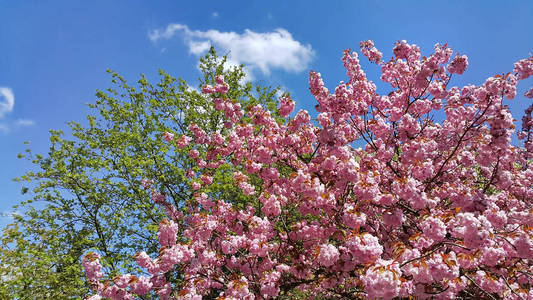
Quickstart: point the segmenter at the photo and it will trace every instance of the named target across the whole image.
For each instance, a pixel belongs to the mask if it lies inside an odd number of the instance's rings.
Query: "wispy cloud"
[[[18,119],[17,121],[16,119],[15,125],[21,127],[26,127],[35,125],[35,122],[33,120],[25,119]]]
[[[15,215],[16,216],[20,216],[21,215],[19,211],[12,211],[6,210],[2,212],[0,212],[0,218],[2,218],[10,220],[14,220]]]
[[[0,118],[1,118],[7,113],[11,112],[13,109],[15,101],[15,98],[13,92],[11,88],[5,87],[0,87]]]
[[[281,88],[277,90],[275,94],[275,98],[278,99],[285,95],[286,94],[286,90],[283,88]]]
[[[179,24],[170,24],[164,29],[159,29],[151,31],[148,35],[151,41],[155,42],[165,39],[169,39],[177,35],[181,37],[187,45],[190,53],[199,56],[206,52],[212,44],[218,49],[229,53],[228,58],[228,63],[236,65],[245,64],[249,75],[257,70],[261,71],[264,75],[269,75],[271,71],[276,69],[294,73],[304,71],[316,55],[310,44],[304,44],[294,39],[292,35],[286,30],[281,28],[270,32],[261,33],[246,29],[243,33],[229,32],[222,32],[214,29],[205,31],[195,30],[191,30],[187,25]]]
[[[14,108],[15,102],[15,97],[12,89],[8,87],[0,87],[0,120],[4,118],[4,116],[12,112]],[[32,120],[26,119],[17,119],[15,122],[7,120],[0,123],[0,133],[5,134],[9,133],[14,127],[25,127],[34,125],[36,123]]]
[[[5,134],[9,133],[10,131],[9,125],[8,127],[6,124],[1,124],[0,122],[0,133]]]
[[[213,18],[217,18],[219,15],[219,13],[217,12],[213,12],[212,15]]]

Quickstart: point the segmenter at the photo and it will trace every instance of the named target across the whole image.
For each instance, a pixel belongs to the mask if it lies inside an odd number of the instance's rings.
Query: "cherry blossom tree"
[[[517,82],[533,75],[533,57],[517,61],[512,72],[488,78],[482,85],[449,86],[453,74],[462,74],[468,66],[468,57],[456,54],[446,45],[437,44],[429,56],[422,58],[419,47],[401,40],[394,45],[393,58],[387,61],[371,41],[361,42],[361,52],[381,69],[381,80],[390,85],[390,93],[380,94],[361,68],[357,53],[346,50],[342,59],[349,78],[331,92],[324,85],[320,73],[309,72],[310,90],[318,103],[316,119],[312,120],[307,111],[301,111],[290,117],[296,103],[287,97],[281,98],[279,112],[285,119],[276,121],[269,111],[258,105],[243,107],[225,95],[229,89],[222,76],[217,77],[216,84],[204,86],[203,93],[211,95],[214,107],[225,114],[227,134],[215,132],[210,135],[194,124],[190,126],[191,136],[163,133],[163,138],[174,147],[188,150],[197,167],[186,172],[196,192],[184,208],[173,207],[148,181],[145,187],[152,190],[153,200],[167,209],[168,217],[160,222],[158,239],[161,247],[157,258],[140,251],[134,258],[146,274],[126,274],[107,279],[97,253],[89,252],[82,258],[88,280],[97,294],[91,298],[132,299],[137,295],[156,294],[162,299],[237,299],[302,298],[389,299],[401,297],[436,298],[533,299],[533,166],[532,105],[527,109],[518,136],[521,145],[511,145],[511,138],[515,131],[512,114],[504,102],[515,98]],[[213,182],[212,171],[225,165],[233,165],[235,184],[250,201],[240,204],[203,192]],[[364,149],[352,146],[359,139],[365,142]],[[171,282],[169,275],[182,274]],[[198,147],[207,147],[207,152],[196,151]],[[525,96],[533,98],[533,88]]]

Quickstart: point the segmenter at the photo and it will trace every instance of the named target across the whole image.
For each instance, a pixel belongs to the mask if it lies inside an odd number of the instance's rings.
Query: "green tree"
[[[188,125],[195,123],[209,134],[216,132],[224,134],[224,115],[209,104],[210,99],[193,89],[183,80],[177,79],[162,71],[160,82],[152,86],[142,74],[136,87],[130,85],[117,73],[110,71],[115,88],[96,92],[96,102],[88,105],[95,112],[87,116],[88,125],[69,122],[73,138],[66,138],[62,131],[51,130],[49,154],[45,155],[34,154],[31,150],[20,156],[30,160],[35,166],[37,171],[27,173],[16,180],[24,183],[23,193],[29,192],[30,199],[19,205],[28,211],[22,216],[17,216],[14,223],[5,228],[1,239],[2,247],[0,254],[0,297],[22,299],[62,299],[83,298],[89,291],[80,263],[80,257],[90,249],[102,253],[105,266],[110,275],[126,272],[140,272],[136,265],[131,263],[131,257],[140,249],[146,249],[155,254],[159,249],[155,237],[158,224],[164,215],[163,209],[152,202],[150,191],[142,187],[141,181],[145,178],[155,182],[154,188],[167,196],[167,200],[180,210],[192,197],[190,182],[186,176],[186,169],[198,169],[188,155],[188,150],[174,151],[162,138],[163,131],[173,133],[177,137],[189,133]],[[203,75],[199,80],[199,87],[215,83],[215,76],[223,74],[230,87],[230,97],[245,106],[261,104],[277,115],[275,95],[279,89],[243,83],[245,75],[241,67],[225,69],[226,57],[218,57],[213,47],[206,56],[200,60],[200,69]],[[211,173],[216,183],[209,192],[237,202],[246,202],[247,198],[235,186],[231,175],[233,170],[218,168]],[[203,157],[208,149],[197,149]]]

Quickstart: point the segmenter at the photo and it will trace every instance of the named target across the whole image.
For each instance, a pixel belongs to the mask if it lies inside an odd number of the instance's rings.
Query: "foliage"
[[[66,138],[62,131],[52,130],[48,155],[34,155],[29,149],[24,156],[34,164],[36,170],[16,179],[31,188],[31,198],[20,205],[30,211],[4,230],[0,260],[0,296],[21,299],[61,299],[86,296],[89,291],[80,264],[80,257],[89,250],[95,250],[102,254],[105,267],[110,275],[126,272],[141,272],[136,264],[131,264],[131,257],[141,248],[152,254],[157,254],[158,244],[155,240],[158,224],[164,213],[163,209],[154,205],[152,194],[141,186],[141,182],[157,182],[158,191],[167,195],[179,211],[191,197],[190,186],[186,177],[187,170],[199,171],[186,152],[178,150],[161,140],[161,132],[171,132],[176,135],[191,134],[188,128],[193,123],[209,134],[228,130],[223,125],[224,115],[210,105],[211,100],[189,86],[184,80],[176,79],[160,70],[161,81],[153,86],[142,74],[137,87],[129,85],[118,73],[109,71],[115,88],[96,92],[96,103],[88,105],[94,112],[87,116],[87,126],[71,121],[72,138]],[[226,57],[219,57],[212,48],[199,64],[202,75],[199,85],[214,84],[215,76],[224,75],[231,89],[229,95],[244,106],[260,104],[275,110],[277,89],[252,85],[244,82],[245,75],[241,67],[225,69]],[[220,168],[212,172],[215,184],[207,192],[214,195],[233,198],[236,203],[246,201],[246,197],[235,188],[227,174],[231,168]],[[198,147],[200,157],[205,157],[206,147]],[[29,190],[25,187],[23,193]]]
[[[82,260],[88,280],[98,294],[91,298],[131,299],[136,295],[156,293],[163,299],[244,299],[290,297],[366,299],[419,298],[523,299],[533,297],[533,210],[533,154],[531,106],[523,120],[523,128],[518,135],[524,146],[513,146],[509,143],[514,132],[513,118],[503,99],[514,99],[518,81],[533,76],[533,57],[517,62],[512,73],[491,77],[479,86],[449,87],[452,74],[463,74],[468,64],[467,56],[454,54],[447,45],[436,45],[432,55],[422,58],[418,47],[401,41],[394,46],[394,58],[386,62],[370,40],[360,44],[363,54],[382,69],[381,80],[391,85],[392,92],[381,96],[362,70],[356,52],[345,51],[343,58],[349,81],[340,83],[332,94],[325,86],[319,73],[309,72],[310,90],[318,102],[317,124],[304,110],[289,118],[295,103],[288,97],[281,98],[279,113],[286,121],[273,118],[270,111],[258,105],[241,108],[233,99],[230,88],[221,75],[201,89],[207,95],[211,95],[214,107],[225,115],[226,132],[208,137],[203,130],[190,126],[192,134],[175,141],[171,133],[163,133],[168,144],[175,151],[187,151],[200,171],[189,176],[192,198],[179,215],[172,212],[170,198],[162,196],[158,184],[146,185],[168,212],[159,226],[157,255],[140,252],[134,258],[149,274],[125,274],[114,277],[102,271],[99,253],[87,253]],[[235,183],[249,199],[246,203],[236,203],[230,195],[207,193],[213,186],[211,173],[219,168],[232,170]],[[360,138],[367,143],[363,149],[354,149],[351,144]],[[443,111],[444,121],[436,122],[431,115]],[[198,157],[197,148],[207,148],[206,157]]]

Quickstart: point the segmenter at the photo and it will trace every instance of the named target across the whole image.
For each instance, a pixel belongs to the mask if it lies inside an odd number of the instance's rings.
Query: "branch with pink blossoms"
[[[360,66],[357,52],[345,51],[342,59],[349,78],[330,93],[318,72],[309,73],[310,91],[317,101],[319,113],[315,124],[306,110],[290,116],[295,104],[289,97],[282,97],[278,111],[284,120],[274,119],[273,113],[258,105],[243,108],[227,96],[228,86],[220,76],[214,84],[201,90],[212,97],[214,106],[226,115],[225,132],[208,136],[192,124],[190,130],[194,133],[176,146],[186,150],[202,172],[190,173],[191,198],[184,207],[173,207],[162,194],[154,190],[154,200],[166,208],[169,218],[161,222],[158,236],[161,247],[157,258],[140,251],[135,260],[150,274],[144,277],[127,274],[110,279],[100,272],[97,255],[89,253],[83,262],[88,278],[97,294],[113,299],[132,299],[136,295],[151,293],[162,299],[201,299],[206,296],[227,299],[269,299],[284,296],[298,298],[331,297],[391,299],[401,297],[450,299],[468,295],[507,299],[532,299],[533,278],[525,275],[533,273],[533,171],[529,166],[531,159],[531,110],[527,111],[519,137],[525,145],[510,145],[515,128],[511,112],[502,103],[515,97],[517,83],[533,75],[532,58],[518,61],[512,73],[491,77],[479,86],[449,87],[451,75],[464,73],[469,63],[466,55],[455,55],[447,45],[435,45],[433,53],[423,58],[418,46],[400,40],[393,49],[394,57],[387,62],[371,41],[361,43],[363,54],[381,69],[381,80],[391,85],[393,92],[381,96]],[[209,166],[232,170],[235,182],[248,202],[244,203],[209,193],[209,187],[218,182],[209,175]],[[367,143],[363,149],[353,149],[352,144],[360,139]],[[440,111],[446,113],[442,122],[436,122],[433,114]],[[172,142],[172,133],[165,133],[162,138]],[[198,147],[209,151],[199,158]]]

